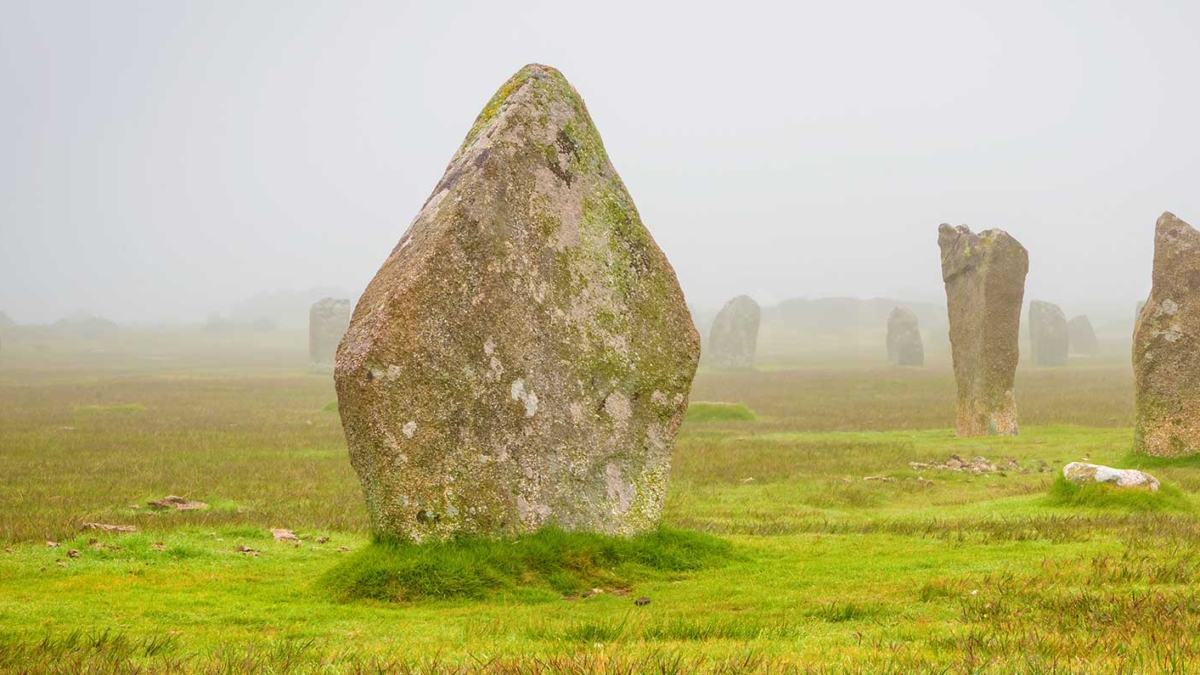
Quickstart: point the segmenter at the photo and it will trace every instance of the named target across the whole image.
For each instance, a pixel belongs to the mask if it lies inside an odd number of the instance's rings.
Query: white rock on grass
[[[1147,473],[1133,469],[1118,469],[1101,465],[1079,462],[1072,462],[1063,467],[1063,475],[1069,481],[1077,485],[1081,485],[1089,483],[1110,483],[1123,488],[1141,488],[1155,491],[1159,489],[1160,484],[1158,479]]]

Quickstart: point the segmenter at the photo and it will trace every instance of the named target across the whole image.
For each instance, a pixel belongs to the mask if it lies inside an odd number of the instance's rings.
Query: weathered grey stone
[[[1041,366],[1065,366],[1068,358],[1068,327],[1065,315],[1059,306],[1048,302],[1035,300],[1030,303],[1029,318],[1032,358],[1034,365]]]
[[[731,300],[724,305],[713,321],[710,331],[707,349],[709,358],[713,366],[718,368],[739,369],[751,368],[753,366],[761,317],[761,309],[757,302],[748,296],[742,295]]]
[[[1087,315],[1080,315],[1071,319],[1068,323],[1068,341],[1070,353],[1086,356],[1096,355],[1099,351],[1098,341],[1094,329]]]
[[[611,162],[581,98],[558,70],[530,64],[505,83],[484,108],[433,193],[361,297],[338,352],[335,381],[352,463],[361,479],[373,527],[378,534],[420,541],[464,534],[507,535],[547,525],[625,535],[653,527],[661,516],[675,434],[683,418],[701,345],[673,270],[651,237]]]
[[[1132,354],[1135,384],[1135,451],[1155,456],[1183,456],[1200,452],[1200,233],[1171,213],[1163,213],[1156,225],[1151,293],[1134,329]]]
[[[891,312],[888,318],[886,339],[888,362],[893,365],[900,366],[924,366],[924,352],[923,343],[919,328],[918,316],[910,310],[904,308],[896,307]]]
[[[1002,230],[994,229],[974,234],[966,226],[952,227],[943,223],[939,229],[942,270],[946,291],[952,355],[957,388],[957,432],[959,436],[1014,435],[1018,432],[1017,410],[1013,388],[1019,355],[1018,337],[1025,278],[1028,270],[1028,254],[1020,243]]]
[[[1065,479],[1077,485],[1084,485],[1090,483],[1109,483],[1121,488],[1139,488],[1154,491],[1159,490],[1160,482],[1153,476],[1140,470],[1128,469],[1117,469],[1101,465],[1079,462],[1071,462],[1064,466],[1063,473]]]
[[[1147,302],[1143,301],[1139,301],[1136,303],[1135,314],[1135,322],[1139,319],[1144,308]]]
[[[316,364],[334,364],[337,349],[349,325],[351,310],[351,302],[345,299],[325,298],[311,305],[309,316],[309,350],[310,360]]]

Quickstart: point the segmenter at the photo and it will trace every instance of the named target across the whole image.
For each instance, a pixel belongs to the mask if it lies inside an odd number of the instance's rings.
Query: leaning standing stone
[[[1087,315],[1080,315],[1068,321],[1068,345],[1071,353],[1088,356],[1097,354],[1099,350],[1098,341],[1092,325]]]
[[[1065,315],[1059,306],[1052,303],[1034,300],[1030,303],[1029,312],[1030,332],[1033,364],[1039,366],[1066,366],[1068,355],[1068,328]]]
[[[1171,213],[1164,213],[1157,221],[1156,228],[1151,293],[1135,325],[1132,351],[1135,385],[1135,451],[1156,456],[1180,456],[1200,452],[1200,271],[1200,233]]]
[[[719,368],[744,369],[753,367],[761,315],[761,309],[757,302],[748,296],[741,295],[726,303],[715,318],[710,330],[708,348],[713,366]]]
[[[667,487],[675,433],[682,421],[701,346],[674,272],[643,223],[578,93],[556,69],[530,64],[505,83],[483,109],[437,186],[361,297],[338,353],[334,376],[352,464],[360,477],[375,533],[416,541],[466,535],[508,535],[551,525],[570,529],[629,535],[657,524]]]
[[[346,331],[349,324],[351,308],[350,301],[343,299],[325,298],[313,304],[310,310],[309,333],[309,344],[310,360],[315,364],[333,364],[338,346]]]
[[[924,362],[923,343],[919,328],[919,321],[915,313],[908,309],[897,307],[891,311],[888,319],[886,340],[888,361],[891,365],[904,366],[923,366]]]
[[[1028,269],[1028,254],[1020,243],[1002,230],[994,229],[974,234],[966,226],[952,227],[943,223],[939,229],[942,270],[946,291],[952,355],[957,388],[957,432],[959,436],[1016,435],[1018,431],[1017,412],[1013,387],[1019,355],[1018,338],[1025,279]]]

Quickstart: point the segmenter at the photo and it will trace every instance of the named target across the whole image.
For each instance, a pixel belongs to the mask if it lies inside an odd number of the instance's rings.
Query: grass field
[[[662,540],[675,548],[664,558],[660,542],[614,546],[549,537],[438,552],[401,550],[394,555],[438,562],[404,569],[489,571],[463,591],[450,571],[425,586],[450,590],[396,602],[389,586],[369,597],[347,592],[343,584],[396,557],[371,543],[359,488],[346,456],[329,375],[304,367],[302,347],[132,343],[89,352],[5,344],[0,388],[0,672],[803,673],[1051,673],[1196,672],[1200,667],[1200,561],[1200,462],[1146,462],[1130,456],[1131,373],[1120,357],[1057,369],[1022,369],[1017,380],[1023,432],[1016,438],[959,440],[952,435],[953,381],[946,363],[905,370],[863,365],[698,374],[692,400],[739,402],[751,411],[696,408],[679,435]],[[1073,491],[1055,482],[1063,463],[1084,458],[1120,466],[1146,465],[1169,488],[1153,498]],[[975,474],[909,463],[940,464],[951,456],[986,457],[996,470]],[[155,511],[146,505],[170,493],[209,503],[206,511]],[[80,530],[84,522],[137,526],[131,535]],[[270,528],[294,529],[299,542],[274,541]],[[531,560],[542,574],[520,575]]]

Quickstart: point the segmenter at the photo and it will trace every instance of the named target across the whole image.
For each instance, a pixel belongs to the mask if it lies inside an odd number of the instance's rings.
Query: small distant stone
[[[235,552],[241,553],[247,555],[256,557],[260,555],[260,551],[247,547],[243,545],[239,545],[235,548]]]
[[[1099,350],[1098,341],[1093,327],[1087,315],[1080,315],[1071,319],[1067,324],[1069,349],[1070,353],[1088,356],[1097,354]]]
[[[271,529],[271,533],[273,536],[275,541],[300,541],[293,531],[286,529]]]
[[[67,568],[67,563],[64,561],[59,560],[61,561],[57,561],[57,565],[63,568]]]
[[[338,553],[339,552],[347,552],[350,550],[346,547],[342,546],[337,548]]]
[[[55,548],[59,547],[59,543],[54,541],[46,541],[46,546],[48,547]]]
[[[94,530],[110,532],[127,533],[132,533],[137,531],[137,527],[130,525],[115,525],[99,523],[82,523],[81,530]]]
[[[81,556],[81,552],[76,549],[70,549],[67,554],[69,558],[78,558]]]
[[[151,545],[151,548],[156,551],[164,551],[166,548],[165,544],[161,542],[156,542]]]
[[[742,295],[731,300],[722,307],[711,326],[707,348],[710,359],[715,367],[726,369],[747,369],[753,366],[761,317],[761,309],[758,303],[748,296]]]
[[[1069,350],[1069,327],[1064,313],[1058,305],[1034,299],[1029,305],[1029,322],[1033,364],[1039,366],[1062,366],[1067,363]]]
[[[132,510],[137,510],[141,508],[142,507],[138,504],[132,504],[127,507]]]
[[[650,598],[644,596],[636,599],[635,601],[635,605],[640,606],[645,606],[651,603]]]
[[[1072,462],[1063,467],[1064,478],[1077,485],[1083,485],[1089,483],[1109,483],[1122,488],[1139,488],[1157,492],[1160,486],[1158,479],[1147,473],[1133,469],[1118,469],[1106,466],[1079,462]]]
[[[323,536],[316,539],[316,543],[319,544],[324,544],[328,542],[329,541],[329,537],[325,536]]]
[[[10,554],[14,552],[14,549],[11,547],[9,547],[5,549],[6,554],[7,553]]]
[[[863,478],[864,481],[873,482],[894,482],[894,478],[889,476],[884,476],[880,475],[878,476],[867,476]]]
[[[891,365],[902,366],[924,366],[924,352],[923,343],[919,328],[919,320],[915,313],[906,308],[895,307],[888,317],[886,345],[888,361]]]

